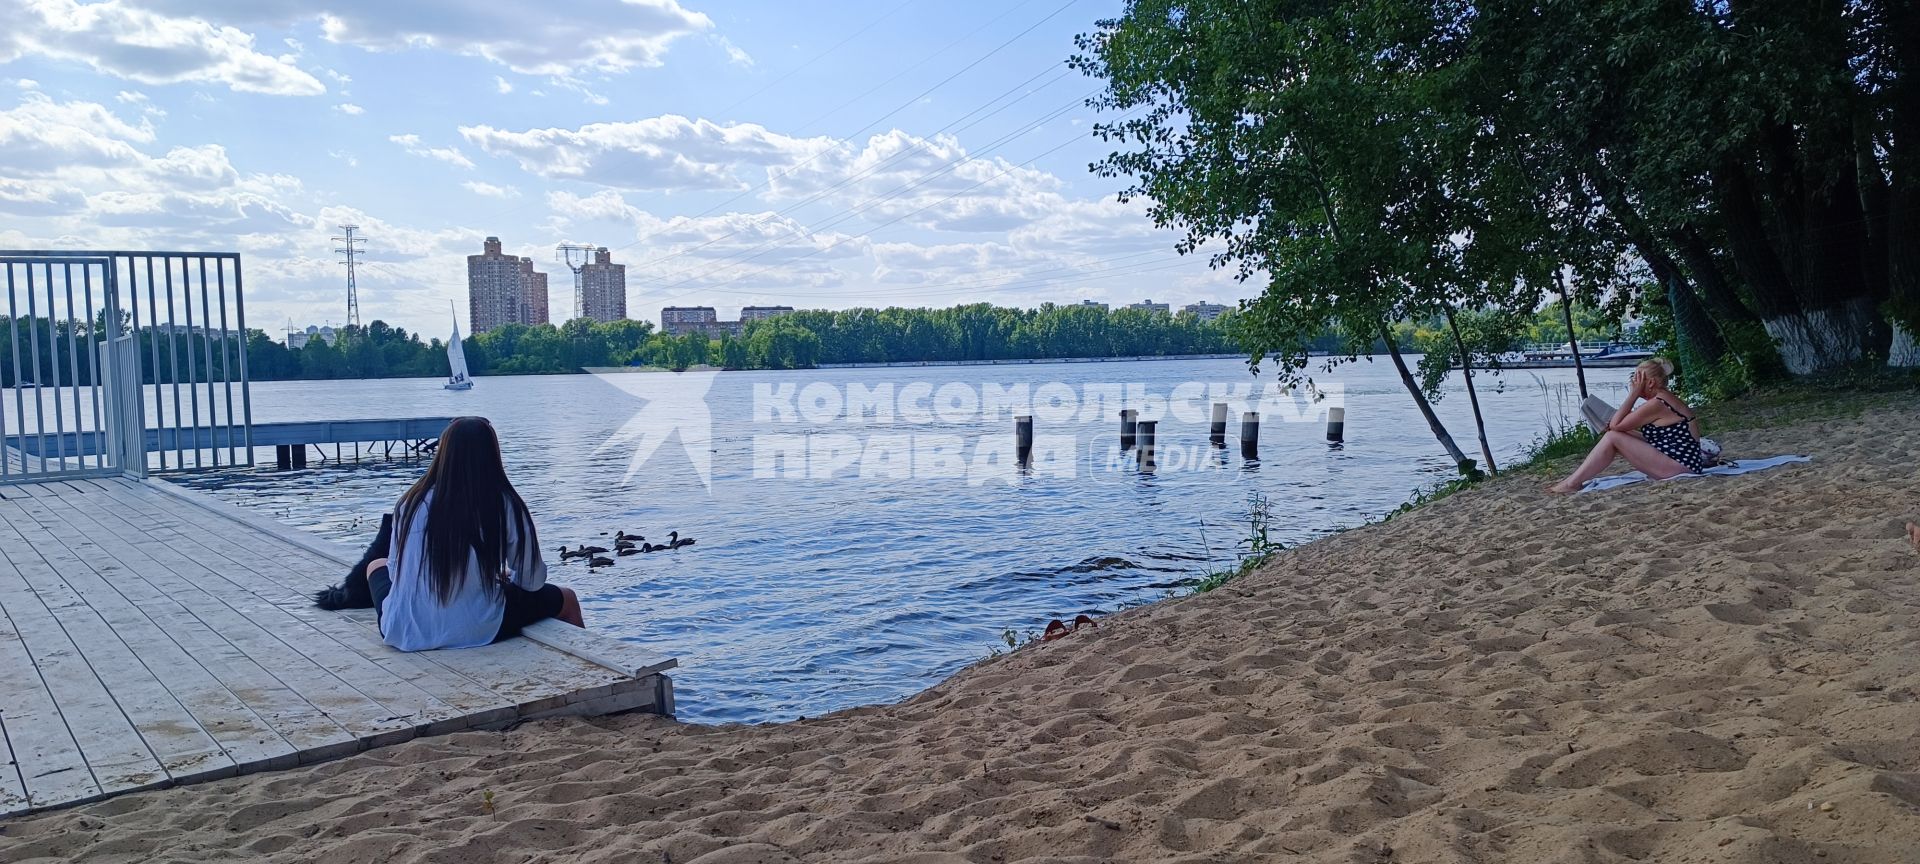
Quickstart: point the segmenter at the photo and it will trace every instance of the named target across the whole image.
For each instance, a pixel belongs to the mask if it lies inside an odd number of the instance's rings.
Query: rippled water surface
[[[445,392],[435,380],[272,382],[253,385],[256,422],[482,414],[499,429],[512,478],[535,514],[554,580],[578,588],[593,627],[679,657],[676,683],[681,717],[706,722],[782,720],[906,697],[988,654],[1004,629],[1036,630],[1050,618],[1109,612],[1158,598],[1233,554],[1254,491],[1270,498],[1275,538],[1291,545],[1378,517],[1453,470],[1386,362],[1360,362],[1316,379],[1344,386],[1348,441],[1338,449],[1326,445],[1322,421],[1265,424],[1259,463],[1237,458],[1238,401],[1226,453],[1207,450],[1205,417],[1162,420],[1163,466],[1154,475],[1075,462],[1070,473],[981,470],[974,478],[861,476],[856,467],[827,478],[755,477],[755,438],[771,436],[969,435],[994,446],[1012,440],[1010,418],[948,415],[929,422],[833,419],[820,413],[794,422],[754,421],[754,389],[895,385],[1063,384],[1080,394],[1090,385],[1135,384],[1164,397],[1181,382],[1247,385],[1256,381],[1237,360],[1204,360],[722,373],[705,399],[713,421],[710,489],[675,438],[627,479],[633,442],[604,447],[639,412],[638,430],[660,433],[661,425],[628,390],[587,375],[481,379],[469,393]],[[317,464],[296,473],[259,469],[175,477],[298,526],[358,546],[423,465],[367,459],[355,464]],[[1550,423],[1575,413],[1571,370],[1549,370],[1480,381],[1496,456],[1511,460]],[[621,529],[662,541],[670,529],[698,538],[696,545],[669,553],[630,556],[600,570],[558,560],[554,547],[585,542],[611,547],[605,534]],[[1099,405],[1098,420],[1040,416],[1039,435],[1073,435],[1076,454],[1101,453],[1112,444],[1117,406]],[[1456,379],[1438,408],[1464,449],[1475,449],[1467,400]],[[1624,370],[1597,370],[1595,379],[1624,379]]]

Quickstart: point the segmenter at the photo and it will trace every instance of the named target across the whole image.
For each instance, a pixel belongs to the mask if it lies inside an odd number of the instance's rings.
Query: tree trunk
[[[1556,267],[1554,277],[1563,307],[1563,316],[1569,335],[1568,339],[1581,397],[1583,402],[1589,397],[1580,349],[1571,308],[1572,302],[1561,270]]]
[[[1474,416],[1478,439],[1489,473],[1494,476],[1498,476],[1498,469],[1491,452],[1485,429],[1484,421],[1474,383],[1471,353],[1461,334],[1452,306],[1447,305],[1442,307],[1452,332],[1461,361],[1464,378]]]
[[[1658,259],[1665,263],[1655,268],[1657,273],[1665,272],[1660,278],[1664,286],[1684,354],[1696,363],[1717,364],[1726,354],[1726,346],[1713,322],[1676,266],[1661,252],[1657,252]]]
[[[1739,325],[1760,323],[1759,317],[1741,301],[1736,291],[1726,280],[1706,241],[1693,225],[1685,225],[1673,235],[1674,244],[1691,277],[1706,310],[1722,328],[1723,333]]]
[[[1795,375],[1809,374],[1859,360],[1863,353],[1876,316],[1871,298],[1853,290],[1802,292],[1797,287],[1769,240],[1745,167],[1730,159],[1713,173],[1717,207],[1725,225],[1736,266],[1753,293],[1756,308],[1769,335],[1775,339],[1782,362]]]
[[[1429,425],[1431,432],[1455,462],[1462,474],[1466,474],[1472,463],[1460,449],[1435,413],[1407,365],[1385,321],[1376,322],[1377,330],[1403,383]]]
[[[1647,264],[1669,300],[1682,348],[1694,354],[1691,359],[1707,364],[1717,364],[1725,354],[1725,345],[1712,321],[1701,308],[1684,273],[1660,245],[1636,210],[1608,179],[1600,179],[1595,184],[1602,192],[1605,204],[1625,231],[1630,243]]]

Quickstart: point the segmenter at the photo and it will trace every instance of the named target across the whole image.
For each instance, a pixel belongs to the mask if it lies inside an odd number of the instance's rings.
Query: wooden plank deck
[[[92,478],[0,486],[0,784],[0,816],[74,804],[128,792],[321,761],[423,735],[492,727],[537,717],[643,710],[671,714],[670,657],[553,621],[528,628],[527,637],[477,649],[404,654],[382,643],[370,609],[328,612],[311,607],[311,592],[340,578],[357,553],[160,481]]]

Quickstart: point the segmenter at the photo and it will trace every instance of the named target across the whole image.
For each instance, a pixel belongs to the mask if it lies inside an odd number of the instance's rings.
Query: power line
[[[751,260],[791,238],[799,238],[834,226],[877,205],[893,199],[957,170],[962,165],[998,151],[1001,147],[1054,120],[1082,102],[1084,97],[1077,97],[1065,105],[1004,135],[977,151],[945,164],[940,168],[835,213],[820,222],[800,230],[791,230],[788,236],[778,237],[713,263]],[[646,263],[653,264],[696,251],[736,235],[743,229],[736,229],[719,237]],[[863,172],[815,194],[802,204],[818,200],[867,174]],[[665,281],[695,271],[700,264],[664,276],[642,277],[650,281]],[[783,215],[799,206],[774,214]],[[913,151],[903,151],[902,156]]]
[[[952,74],[847,136],[846,140],[852,140],[919,101],[1000,52],[1080,0],[1068,0],[1038,21],[1010,37]],[[943,53],[1021,8],[1030,4],[1030,0],[982,25],[939,51],[916,63],[852,100],[816,118],[801,128],[803,130],[895,80],[933,57]],[[690,218],[697,219],[706,216],[747,196],[768,188],[773,182],[769,179],[716,204]],[[797,170],[815,161],[828,151],[822,149],[789,170]],[[625,244],[614,251],[621,251],[650,239],[653,234]]]
[[[1083,140],[1082,136],[1075,136],[1018,164],[1010,165],[993,175],[940,199],[905,213],[858,234],[845,236],[824,247],[819,247],[792,260],[798,261],[832,250],[848,241],[868,236],[878,231],[1000,179],[1015,170]],[[645,296],[653,296],[665,293],[690,282],[695,278],[690,276]],[[721,268],[720,272],[735,269],[766,253],[763,251]]]
[[[774,218],[793,214],[868,176],[904,161],[918,151],[911,147],[878,161],[874,164],[773,213]],[[684,248],[634,265],[638,269],[674,259],[727,240],[747,230],[747,226],[742,226],[693,246]],[[926,137],[931,138],[953,129],[955,125],[1057,68],[1051,64],[1038,73],[990,100]],[[1016,104],[1066,76],[1062,69],[1061,74],[1041,87],[1030,90],[1019,98],[992,111],[964,127],[968,128]],[[949,164],[955,167],[967,160],[984,155],[1015,136],[1005,136],[980,151],[967,155]],[[1041,119],[1022,127],[1018,132],[1023,133],[1064,113],[1064,109],[1052,112]],[[1085,97],[1077,97],[1068,107],[1082,103]],[[626,248],[641,242],[643,237],[620,248]],[[750,225],[768,224],[769,220],[758,220]],[[705,213],[690,218],[701,218]],[[795,171],[788,171],[788,177]]]

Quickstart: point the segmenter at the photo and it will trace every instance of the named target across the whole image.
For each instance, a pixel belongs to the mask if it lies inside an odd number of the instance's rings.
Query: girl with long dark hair
[[[486,418],[464,417],[453,420],[443,433],[430,468],[397,503],[389,557],[369,562],[368,579],[383,638],[389,645],[404,651],[481,646],[517,635],[524,626],[552,617],[584,627],[578,599],[572,590],[545,583],[547,573],[530,513],[506,476],[497,436]]]

